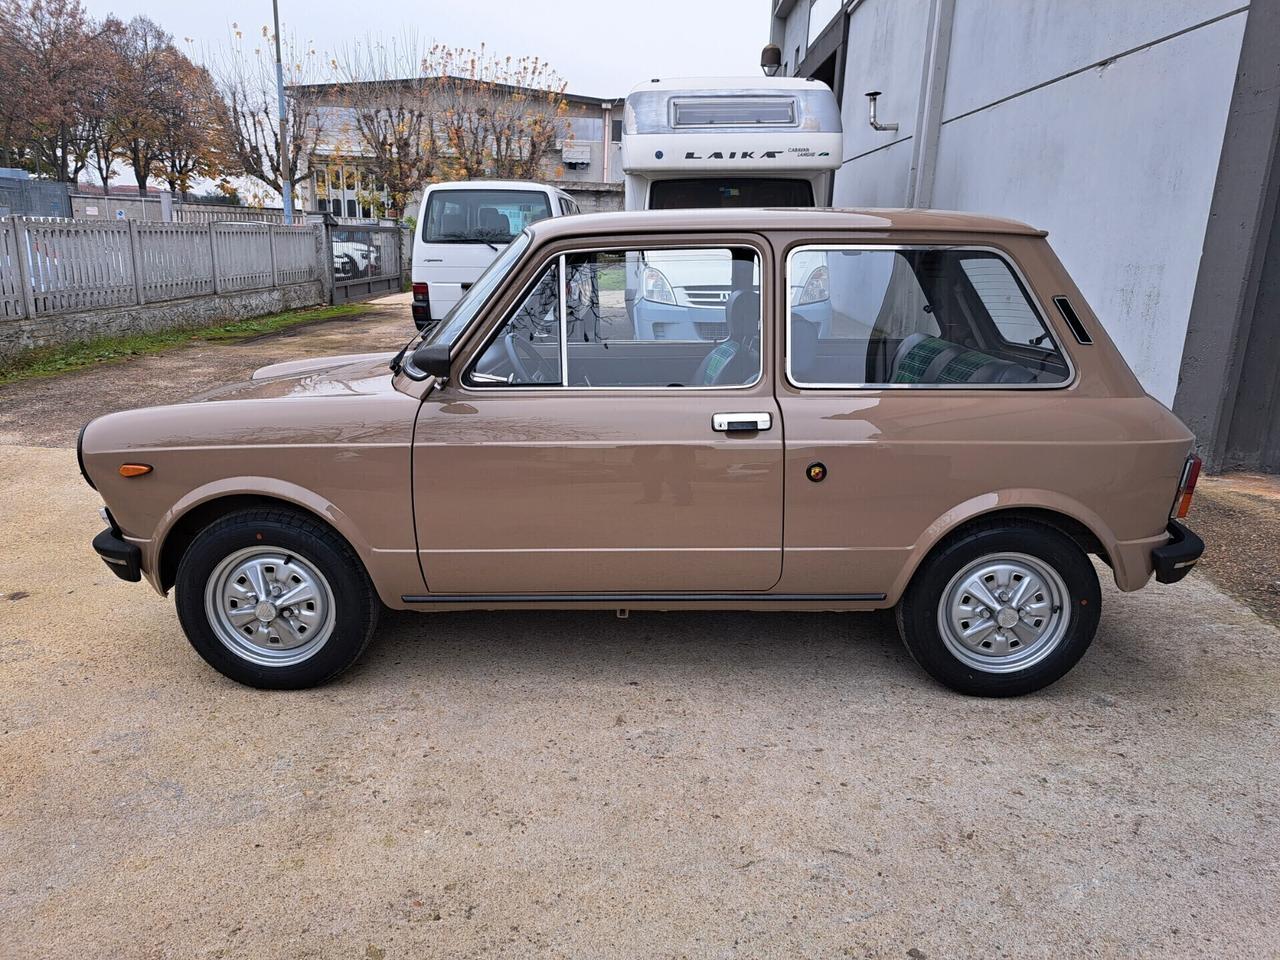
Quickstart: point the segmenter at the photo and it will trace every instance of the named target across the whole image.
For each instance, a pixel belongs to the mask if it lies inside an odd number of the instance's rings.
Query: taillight
[[[1202,461],[1197,455],[1191,453],[1186,461],[1171,514],[1175,519],[1183,519],[1188,515],[1192,502],[1194,492],[1201,469]]]
[[[412,294],[415,300],[426,301],[429,297],[429,287],[428,283],[412,283]]]

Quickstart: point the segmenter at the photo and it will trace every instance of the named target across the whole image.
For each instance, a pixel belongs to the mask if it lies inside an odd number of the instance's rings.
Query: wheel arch
[[[367,576],[370,568],[369,557],[348,516],[330,502],[301,487],[265,478],[243,478],[239,481],[222,481],[191,492],[171,508],[159,524],[155,541],[155,585],[164,593],[173,587],[182,557],[200,532],[220,517],[237,510],[252,508],[283,508],[293,510],[327,526],[345,541],[361,561]]]
[[[1116,548],[1117,540],[1096,514],[1074,501],[1046,491],[1003,491],[973,498],[953,508],[928,527],[913,547],[887,598],[889,603],[896,604],[924,561],[947,542],[964,534],[975,526],[997,520],[1020,520],[1052,528],[1067,536],[1087,554],[1096,554],[1115,570],[1115,563],[1120,556]]]

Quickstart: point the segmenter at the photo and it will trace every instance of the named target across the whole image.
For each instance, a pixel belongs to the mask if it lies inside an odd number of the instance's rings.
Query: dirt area
[[[94,367],[56,377],[28,380],[0,387],[0,442],[49,446],[73,444],[81,426],[96,416],[122,409],[181,401],[212,385],[246,379],[258,366],[305,357],[399,349],[415,332],[410,312],[411,296],[405,292],[370,303],[368,312],[356,317],[298,325],[285,331],[231,344],[203,344]]]
[[[928,681],[901,648],[888,616],[591,613],[387,614],[365,659],[333,686],[286,695],[239,688],[208,669],[183,640],[170,601],[115,579],[90,550],[99,499],[79,478],[70,442],[85,413],[163,398],[316,347],[315,330],[243,347],[185,352],[0,391],[7,441],[0,453],[0,802],[0,942],[5,956],[166,958],[673,957],[1274,957],[1280,896],[1280,633],[1197,572],[1182,584],[1122,596],[1105,580],[1103,623],[1093,650],[1068,678],[1039,696],[1000,702],[959,698]],[[330,347],[365,350],[384,322],[390,344],[408,332],[377,313]],[[50,426],[12,404],[16,393],[67,424]]]
[[[1246,602],[1253,610],[1274,624],[1280,624],[1280,477],[1238,473],[1220,477],[1205,477],[1200,480],[1188,521],[1206,542],[1206,552],[1200,566],[1220,587]]]

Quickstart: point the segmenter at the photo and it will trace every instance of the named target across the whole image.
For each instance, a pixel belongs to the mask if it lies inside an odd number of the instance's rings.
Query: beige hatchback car
[[[1046,242],[1044,233],[1012,221],[921,211],[718,210],[598,215],[541,221],[515,238],[445,320],[397,353],[279,364],[183,404],[111,414],[88,423],[78,442],[82,472],[107,503],[95,549],[119,576],[175,592],[180,623],[199,654],[227,677],[263,688],[299,688],[325,682],[353,663],[370,640],[381,606],[432,611],[524,608],[860,611],[894,607],[906,647],[930,675],[961,693],[996,696],[1029,693],[1062,677],[1087,650],[1100,620],[1100,589],[1090,553],[1108,564],[1121,591],[1183,578],[1204,546],[1182,523],[1199,469],[1187,428],[1142,389]]]

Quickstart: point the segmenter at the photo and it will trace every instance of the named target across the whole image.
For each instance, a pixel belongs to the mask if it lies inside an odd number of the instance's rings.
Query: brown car
[[[718,210],[602,215],[542,221],[515,238],[445,320],[399,353],[279,364],[184,404],[112,414],[90,422],[79,438],[83,474],[104,496],[108,526],[93,545],[119,576],[175,592],[179,619],[197,652],[228,677],[261,687],[296,688],[324,682],[350,665],[371,639],[380,606],[433,611],[498,608],[864,610],[894,607],[906,646],[929,674],[960,692],[998,696],[1029,692],[1057,680],[1085,653],[1100,619],[1100,590],[1090,553],[1108,564],[1121,591],[1182,579],[1204,547],[1182,523],[1199,468],[1188,429],[1141,388],[1039,231],[1011,221],[925,211]]]

